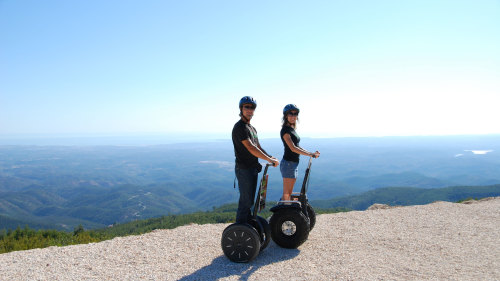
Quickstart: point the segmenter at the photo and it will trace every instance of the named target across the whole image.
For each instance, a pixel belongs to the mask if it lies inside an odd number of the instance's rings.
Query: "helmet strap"
[[[246,118],[243,114],[242,110],[240,108],[240,114],[239,114],[241,118],[245,123],[249,123],[250,121],[250,120]]]

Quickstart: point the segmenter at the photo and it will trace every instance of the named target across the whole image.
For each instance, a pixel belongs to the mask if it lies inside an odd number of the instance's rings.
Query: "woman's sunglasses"
[[[257,107],[250,105],[247,105],[243,106],[243,108],[248,109],[256,110],[254,109]]]
[[[293,116],[297,116],[300,114],[297,112],[289,112],[288,115]]]

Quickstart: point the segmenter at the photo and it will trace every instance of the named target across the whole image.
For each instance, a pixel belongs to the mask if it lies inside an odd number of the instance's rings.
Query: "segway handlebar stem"
[[[255,201],[254,205],[253,214],[252,214],[254,218],[256,217],[258,212],[259,212],[260,199],[261,189],[263,188],[263,184],[264,180],[266,177],[269,166],[274,166],[274,164],[272,163],[267,163],[265,166],[264,170],[257,193],[256,201]],[[267,183],[266,184],[267,186]]]
[[[268,173],[267,172],[269,166],[274,166],[274,163],[267,163],[265,166],[264,172],[263,174],[264,176]]]
[[[309,178],[310,170],[312,164],[312,160],[313,158],[314,157],[310,156],[307,168],[305,172],[305,174],[301,190],[301,196],[305,196],[305,195],[307,191],[307,187]]]

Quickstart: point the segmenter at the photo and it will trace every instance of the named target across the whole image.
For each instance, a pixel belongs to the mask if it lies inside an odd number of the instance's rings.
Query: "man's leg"
[[[237,176],[240,195],[236,220],[237,223],[243,223],[248,222],[251,217],[251,208],[254,202],[257,183],[258,174],[256,169],[240,169],[236,168],[236,178]]]

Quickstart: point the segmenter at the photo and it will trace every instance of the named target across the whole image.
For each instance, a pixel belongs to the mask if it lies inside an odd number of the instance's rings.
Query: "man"
[[[250,123],[257,105],[256,100],[249,96],[245,96],[239,101],[240,115],[241,119],[234,125],[232,132],[232,138],[236,160],[235,173],[238,180],[240,195],[236,219],[236,223],[247,223],[251,218],[251,209],[254,199],[257,186],[258,174],[262,168],[261,164],[258,162],[258,158],[265,160],[275,165],[275,167],[279,165],[279,160],[271,156],[260,146],[256,129]]]

